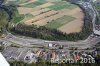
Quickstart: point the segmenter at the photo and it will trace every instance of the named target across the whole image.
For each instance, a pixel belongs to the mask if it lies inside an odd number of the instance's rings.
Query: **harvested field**
[[[53,10],[48,12],[47,12],[39,15],[35,17],[34,18],[34,19],[29,20],[24,23],[27,24],[32,24],[39,21],[41,22],[41,20],[47,18],[48,16],[52,16],[52,15],[57,13],[57,12]]]
[[[83,20],[84,16],[83,18],[84,15],[81,10],[80,8],[77,8],[73,10],[69,12],[68,12],[67,16],[68,15],[75,17],[76,19],[66,24],[59,28],[60,31],[61,29],[61,31],[66,33],[79,32],[81,31],[83,24]]]
[[[38,26],[45,26],[49,21],[49,23],[53,21],[54,20],[55,20],[64,16],[64,15],[59,13],[59,14],[54,15],[47,18],[40,20],[42,21],[38,21],[34,23],[32,23]]]
[[[82,25],[83,27],[83,20],[84,16],[83,18],[84,15],[81,10],[80,8],[75,5],[65,1],[51,0],[22,0],[24,1],[19,1],[20,3],[19,2],[20,7],[17,8],[19,13],[20,14],[26,16],[21,20],[18,16],[18,20],[15,22],[19,22],[18,21],[20,22],[18,23],[23,22],[27,25],[31,25],[33,24],[39,26],[46,26],[48,28],[61,30],[60,31],[67,33],[78,32],[82,31],[81,30]]]
[[[26,14],[32,12],[34,10],[31,8],[23,7],[19,7],[17,8],[20,15],[21,14]]]
[[[46,25],[47,28],[57,29],[58,28],[64,25],[64,24],[68,24],[67,23],[74,20],[76,18],[69,16],[64,16],[51,22]]]
[[[46,9],[42,9],[37,11],[31,12],[32,15],[36,16],[47,12],[51,10],[48,8],[44,8]]]

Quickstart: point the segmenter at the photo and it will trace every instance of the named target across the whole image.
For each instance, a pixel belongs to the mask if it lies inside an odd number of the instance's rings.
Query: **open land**
[[[79,7],[75,5],[65,1],[51,0],[25,0],[21,1],[19,0],[18,5],[21,6],[16,9],[18,9],[18,13],[25,16],[25,17],[19,20],[20,17],[15,20],[19,19],[17,20],[19,21],[15,21],[19,23],[21,22],[25,23],[27,25],[31,25],[33,24],[39,26],[46,26],[47,28],[56,29],[57,29],[65,33],[80,32],[83,25],[83,21],[84,15],[82,11]]]

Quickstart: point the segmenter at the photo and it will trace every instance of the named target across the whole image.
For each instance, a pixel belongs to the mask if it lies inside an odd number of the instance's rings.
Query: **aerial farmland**
[[[67,33],[80,32],[83,25],[83,21],[84,15],[82,11],[79,7],[75,5],[70,3],[70,2],[59,0],[8,0],[8,2],[6,3],[15,4],[19,6],[17,8],[18,12],[18,16],[17,14],[15,18],[14,16],[15,21],[14,19],[15,23],[19,24],[17,23],[23,23],[27,25],[33,25],[33,24],[37,26],[44,26],[51,29],[56,29],[61,31],[65,33]]]

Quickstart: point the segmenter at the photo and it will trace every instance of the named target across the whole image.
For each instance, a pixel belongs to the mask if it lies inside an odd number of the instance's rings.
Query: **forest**
[[[8,29],[8,26],[7,26],[10,21],[11,21],[12,17],[13,16],[15,11],[16,11],[16,6],[8,4],[3,4],[7,1],[5,0],[0,0],[0,34],[1,36],[4,32],[4,31]]]

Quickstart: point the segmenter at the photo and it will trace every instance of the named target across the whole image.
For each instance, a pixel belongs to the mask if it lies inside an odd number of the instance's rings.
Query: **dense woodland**
[[[0,0],[0,34],[1,36],[3,32],[4,34],[4,30],[6,30],[8,26],[7,26],[10,21],[11,21],[12,17],[13,16],[15,11],[16,11],[16,6],[7,4],[4,4],[6,0]]]
[[[11,31],[12,31],[18,34],[28,36],[35,38],[38,38],[48,40],[64,40],[73,41],[86,39],[92,32],[92,22],[90,17],[87,12],[86,14],[85,12],[84,21],[84,26],[82,27],[82,31],[78,33],[73,33],[67,34],[55,29],[51,29],[47,28],[44,26],[37,27],[36,25],[32,25],[30,26],[20,23],[16,26],[11,29]]]
[[[0,36],[2,34],[4,29],[5,29],[7,22],[7,15],[5,11],[1,9],[0,12]],[[4,17],[5,17],[5,18],[4,19]]]

